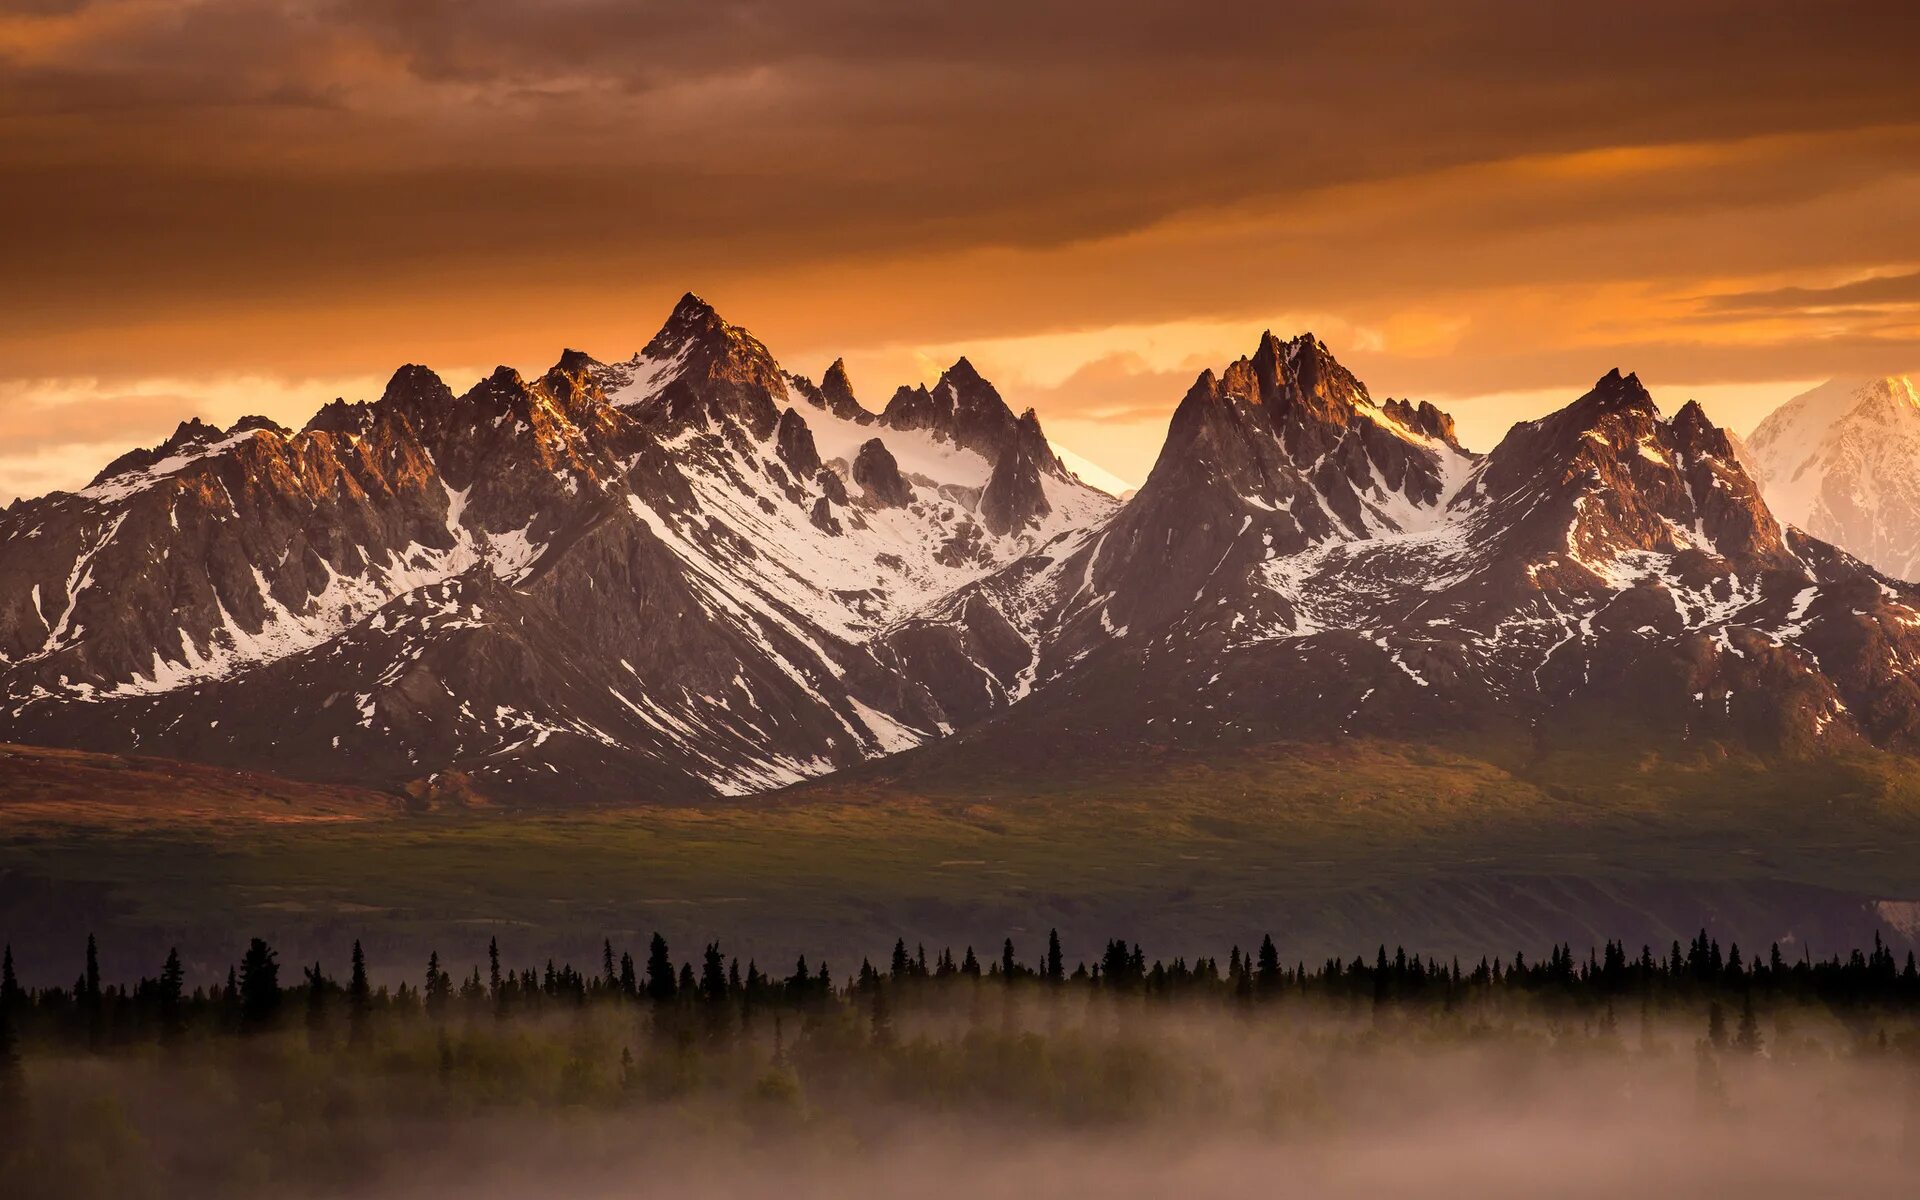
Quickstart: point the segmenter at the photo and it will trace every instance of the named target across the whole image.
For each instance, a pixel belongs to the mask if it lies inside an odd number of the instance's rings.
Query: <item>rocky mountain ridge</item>
[[[1432,404],[1375,399],[1317,338],[1263,336],[1252,354],[1198,378],[1176,410],[1154,471],[1124,505],[1077,480],[1029,413],[1015,414],[964,358],[930,387],[899,388],[878,412],[860,403],[842,362],[814,382],[783,369],[759,341],[689,295],[639,354],[610,364],[570,349],[538,380],[503,367],[458,397],[425,367],[402,367],[375,403],[328,405],[297,433],[253,419],[226,430],[188,424],[163,446],[121,457],[84,491],[14,505],[0,522],[0,739],[276,768],[298,776],[533,802],[676,800],[763,791],[924,745],[914,758],[1004,753],[1071,770],[1071,754],[1319,737],[1580,736],[1597,725],[1654,742],[1796,754],[1867,746],[1908,753],[1920,735],[1920,596],[1828,544],[1776,520],[1733,440],[1692,403],[1665,417],[1635,377],[1613,372],[1559,413],[1518,425],[1487,455],[1468,452]]]
[[[503,367],[458,397],[425,367],[402,367],[375,403],[328,405],[299,433],[249,420],[229,431],[187,426],[164,446],[120,459],[85,490],[17,504],[0,520],[0,725],[19,740],[279,768],[305,777],[489,791],[536,799],[685,798],[765,789],[913,744],[951,727],[923,692],[884,660],[871,635],[902,613],[1109,511],[1114,502],[1013,438],[1004,469],[970,445],[988,445],[966,421],[904,429],[815,409],[759,342],[689,295],[640,354],[613,365],[571,350],[536,381]],[[1024,423],[980,380],[969,416],[1027,437]],[[1038,486],[1000,496],[993,483],[1009,473]]]

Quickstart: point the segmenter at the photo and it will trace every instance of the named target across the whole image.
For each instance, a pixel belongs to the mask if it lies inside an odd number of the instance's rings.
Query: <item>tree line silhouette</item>
[[[899,940],[882,967],[865,960],[843,979],[801,955],[788,972],[768,972],[708,942],[697,960],[674,961],[665,937],[653,934],[641,963],[606,939],[597,972],[547,960],[543,967],[506,967],[496,938],[489,941],[485,962],[456,979],[435,950],[416,982],[374,986],[356,940],[343,984],[317,961],[284,978],[278,954],[264,939],[253,938],[221,982],[188,988],[179,952],[170,949],[155,975],[125,986],[102,981],[97,941],[90,935],[72,987],[22,988],[9,946],[0,957],[0,1079],[15,1075],[23,1037],[96,1049],[134,1042],[260,1032],[284,1024],[295,1013],[315,1031],[343,1024],[350,1045],[363,1040],[375,1016],[509,1015],[596,1004],[644,1005],[662,1027],[701,1026],[714,1037],[751,1024],[760,1016],[866,1004],[876,1032],[886,1029],[893,1000],[967,986],[1055,989],[1142,997],[1147,1002],[1185,1000],[1260,1008],[1302,998],[1384,1006],[1461,1006],[1516,997],[1594,1014],[1610,1029],[1623,1002],[1706,1003],[1709,1044],[1757,1050],[1762,1046],[1754,1005],[1816,1002],[1841,1013],[1920,1004],[1920,969],[1910,951],[1901,962],[1877,935],[1872,949],[1816,960],[1807,953],[1789,960],[1777,944],[1752,959],[1701,932],[1685,948],[1676,940],[1663,956],[1644,946],[1636,956],[1615,940],[1579,959],[1565,943],[1540,960],[1483,958],[1469,966],[1379,946],[1373,956],[1284,964],[1270,934],[1249,954],[1233,946],[1223,967],[1214,957],[1147,961],[1139,945],[1110,939],[1097,960],[1067,968],[1057,930],[1034,962],[1022,960],[1010,936],[984,965],[972,946],[935,955]],[[1728,1033],[1728,1010],[1738,1010],[1737,1027]]]

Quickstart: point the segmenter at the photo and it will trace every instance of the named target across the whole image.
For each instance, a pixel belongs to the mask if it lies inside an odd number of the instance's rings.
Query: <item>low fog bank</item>
[[[1782,1007],[1755,1018],[1753,1041],[1709,1040],[1706,1009],[1679,1003],[1620,1013],[1518,1005],[1427,1011],[1301,1001],[1245,1012],[1100,997],[1061,999],[984,989],[968,1003],[771,1016],[721,1037],[590,1008],[569,1015],[395,1021],[358,1050],[310,1029],[122,1055],[28,1054],[24,1111],[9,1121],[16,1151],[6,1171],[37,1197],[276,1195],[316,1200],[487,1200],[877,1196],[947,1200],[1049,1196],[1574,1197],[1649,1194],[1726,1197],[1901,1194],[1920,1162],[1920,1036],[1906,1013],[1837,1014],[1816,1006]]]

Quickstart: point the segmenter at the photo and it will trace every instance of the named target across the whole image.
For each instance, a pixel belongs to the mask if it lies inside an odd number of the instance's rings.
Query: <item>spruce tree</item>
[[[1050,929],[1047,954],[1045,959],[1044,976],[1048,983],[1057,985],[1064,982],[1065,976],[1062,949],[1057,929]]]
[[[9,943],[4,950],[4,955],[0,957],[0,1010],[10,1009],[21,997],[21,992],[17,980],[11,947]]]
[[[699,985],[700,998],[708,1004],[717,1006],[724,1003],[728,996],[729,988],[725,970],[725,962],[718,943],[709,943],[705,948]]]
[[[1011,983],[1017,969],[1014,943],[1009,936],[1004,942],[1001,963],[1001,973],[1003,982]]]
[[[657,931],[651,938],[646,971],[647,977],[646,989],[648,997],[657,1003],[665,1003],[673,1000],[676,990],[675,974],[669,955],[668,943]]]
[[[79,990],[79,1011],[85,1023],[89,1046],[96,1051],[102,1047],[105,1039],[104,1006],[96,937],[90,932],[86,942],[84,975]]]
[[[277,1013],[281,997],[278,981],[277,955],[262,938],[252,938],[240,965],[239,983],[240,997],[240,1014],[243,1030],[257,1032],[269,1026]]]
[[[1269,998],[1278,991],[1280,983],[1280,970],[1276,947],[1270,934],[1265,934],[1259,950],[1257,967],[1254,982],[1257,993],[1263,998]],[[1380,969],[1385,970],[1384,947],[1380,947]]]
[[[90,1004],[97,1005],[101,999],[102,991],[97,942],[93,934],[89,933],[86,945],[83,991],[85,1000]]]
[[[452,994],[451,976],[441,967],[437,951],[431,951],[427,969],[425,987],[423,992],[425,1008],[429,1015],[440,1016],[444,1014]]]
[[[158,1011],[161,1033],[163,1040],[171,1040],[179,1035],[183,1027],[182,1003],[184,986],[184,970],[176,948],[170,948],[160,975],[158,991]]]
[[[1708,1025],[1707,1043],[1713,1050],[1723,1050],[1727,1043],[1727,1035],[1723,1009],[1719,1001],[1715,1000],[1710,1003]]]
[[[372,996],[361,943],[357,939],[353,945],[351,955],[351,972],[348,990],[349,1010],[349,1039],[351,1044],[364,1047],[368,1041],[370,1033],[369,1027],[372,1004]]]
[[[502,992],[503,982],[497,937],[490,937],[488,951],[489,966],[488,987],[488,996],[498,1004],[503,1001]]]

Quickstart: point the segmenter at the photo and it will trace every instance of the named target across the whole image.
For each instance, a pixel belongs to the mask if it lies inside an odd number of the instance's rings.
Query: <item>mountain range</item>
[[[328,404],[297,432],[254,417],[224,429],[189,421],[162,445],[123,455],[80,491],[17,502],[0,515],[0,740],[178,758],[440,797],[531,803],[679,801],[762,792],[898,753],[1071,764],[1151,749],[1361,736],[1407,741],[1496,736],[1547,745],[1621,734],[1640,744],[1801,756],[1839,749],[1913,750],[1920,737],[1920,591],[1822,540],[1823,520],[1857,546],[1834,499],[1781,523],[1737,443],[1692,402],[1665,416],[1635,376],[1611,372],[1560,412],[1516,426],[1486,455],[1462,448],[1450,417],[1430,404],[1376,398],[1314,337],[1262,337],[1251,355],[1200,376],[1179,403],[1152,474],[1125,502],[1086,483],[963,357],[929,387],[900,387],[879,407],[864,404],[838,361],[815,380],[785,370],[759,341],[689,294],[637,355],[609,363],[569,349],[537,380],[502,367],[459,396],[423,366],[401,367],[377,402]],[[1761,428],[1751,454],[1770,476],[1798,437]]]

